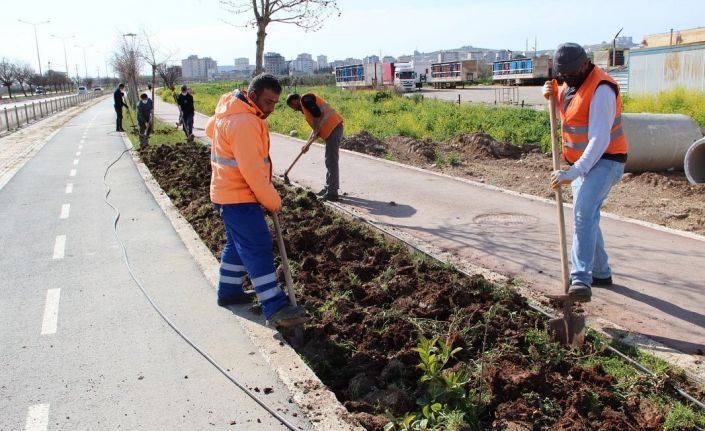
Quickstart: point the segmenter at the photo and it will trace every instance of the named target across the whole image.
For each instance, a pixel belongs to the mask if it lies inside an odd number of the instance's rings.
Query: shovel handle
[[[312,133],[308,140],[307,141],[302,148],[302,149],[298,155],[294,160],[286,171],[285,170],[284,176],[287,177],[289,173],[294,166],[304,153],[303,147],[304,148],[309,145],[316,139],[316,135]]]
[[[565,220],[563,208],[562,190],[559,186],[555,191],[555,195],[557,210],[559,234],[559,239],[561,255],[562,284],[563,282],[564,293],[568,294],[569,284],[569,273],[567,251],[565,225]],[[553,167],[554,171],[560,169],[560,159],[558,145],[558,141],[556,133],[556,95],[551,95],[549,99],[549,109],[551,136],[551,143],[553,163]]]
[[[271,214],[273,222],[276,236],[277,236],[277,242],[282,262],[282,267],[284,274],[289,300],[292,306],[296,306],[297,304],[292,280],[287,256],[279,219],[278,214],[275,212]]]

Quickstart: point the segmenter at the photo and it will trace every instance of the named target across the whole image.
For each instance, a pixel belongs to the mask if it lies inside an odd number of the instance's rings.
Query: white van
[[[78,89],[78,94],[87,94],[88,92],[86,87],[84,86],[79,86]]]

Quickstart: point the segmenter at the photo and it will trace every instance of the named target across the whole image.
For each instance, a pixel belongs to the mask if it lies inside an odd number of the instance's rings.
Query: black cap
[[[291,93],[293,94],[289,94],[286,99],[286,104],[289,105],[295,100],[297,100],[300,98],[299,94],[295,93]]]
[[[181,86],[181,90],[184,91],[186,91],[188,87],[187,88],[187,84],[186,86],[185,84]]]
[[[554,69],[557,74],[569,74],[578,71],[588,59],[585,50],[579,44],[573,43],[565,43],[558,46],[554,54]]]

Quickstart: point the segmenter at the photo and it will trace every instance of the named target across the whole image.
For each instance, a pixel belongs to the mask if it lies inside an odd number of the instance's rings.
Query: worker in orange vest
[[[262,207],[271,212],[280,211],[281,199],[272,182],[272,166],[269,155],[270,143],[268,126],[265,120],[273,111],[283,88],[273,75],[261,74],[253,79],[246,93],[239,90],[223,95],[216,106],[215,115],[208,120],[205,133],[211,140],[211,159],[212,173],[209,196],[225,225],[226,243],[221,255],[220,276],[217,293],[219,306],[249,303],[252,295],[243,290],[243,279],[248,274],[265,317],[271,325],[286,327],[300,325],[309,319],[302,306],[292,306],[278,284],[272,250],[272,240]]]
[[[628,143],[622,127],[622,104],[619,86],[616,81],[599,67],[590,62],[584,49],[576,43],[566,43],[558,46],[555,52],[553,62],[557,80],[547,81],[543,88],[543,95],[547,98],[558,95],[557,112],[560,117],[563,146],[562,151],[565,161],[570,165],[569,169],[556,171],[551,174],[551,188],[556,189],[563,185],[572,184],[575,226],[571,256],[571,284],[568,295],[585,299],[591,298],[591,286],[608,286],[612,284],[612,273],[599,224],[601,206],[612,188],[622,177],[628,153]]]
[[[286,102],[290,108],[303,113],[312,130],[312,136],[316,136],[325,140],[325,163],[327,171],[325,187],[317,194],[324,200],[335,201],[339,200],[339,147],[343,134],[343,118],[322,98],[312,93],[308,93],[301,96],[295,93],[288,95]],[[310,147],[310,143],[301,150],[305,153]]]

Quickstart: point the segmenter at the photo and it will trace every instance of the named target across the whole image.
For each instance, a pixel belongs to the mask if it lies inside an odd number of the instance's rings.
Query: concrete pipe
[[[690,183],[695,184],[700,184],[705,183],[705,138],[702,138],[691,145],[685,156],[684,163],[684,169],[686,176]]]
[[[694,141],[702,138],[703,134],[698,125],[688,116],[680,114],[627,113],[622,115],[623,119],[623,127],[629,143],[629,153],[625,171],[634,173],[649,171],[655,172],[670,170],[683,170],[685,155]]]

